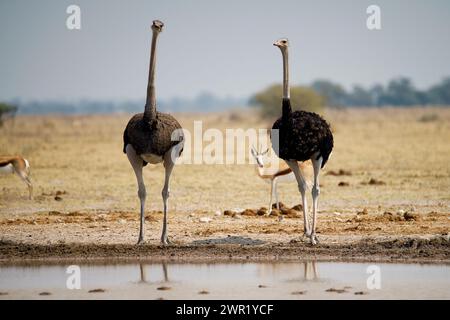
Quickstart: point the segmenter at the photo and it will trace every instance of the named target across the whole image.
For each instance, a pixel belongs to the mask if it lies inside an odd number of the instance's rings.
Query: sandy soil
[[[0,148],[2,154],[23,154],[30,160],[35,184],[35,197],[33,201],[26,200],[26,189],[17,177],[0,175],[0,262],[5,263],[30,259],[89,259],[114,257],[168,259],[287,259],[312,258],[332,260],[376,260],[393,261],[450,262],[450,143],[450,110],[440,109],[387,110],[334,111],[326,115],[333,127],[336,146],[331,159],[323,173],[318,228],[320,244],[314,248],[302,239],[303,220],[299,212],[268,217],[256,216],[257,209],[268,204],[269,186],[256,177],[253,165],[181,165],[176,168],[172,179],[169,221],[169,236],[173,244],[165,248],[158,246],[162,223],[160,190],[163,182],[163,166],[150,166],[145,169],[148,197],[145,245],[137,246],[138,220],[136,186],[134,175],[125,155],[121,153],[121,133],[130,115],[19,117],[1,129]],[[194,120],[203,119],[203,128],[265,128],[268,124],[248,116],[230,113],[206,115],[177,115],[183,126],[191,129]],[[295,183],[280,185],[280,199],[290,207],[300,202]],[[436,113],[438,120],[431,122],[420,121],[422,115]],[[235,216],[224,216],[224,210],[237,211]],[[210,222],[200,222],[206,217],[211,218]],[[240,215],[247,208],[254,210]]]

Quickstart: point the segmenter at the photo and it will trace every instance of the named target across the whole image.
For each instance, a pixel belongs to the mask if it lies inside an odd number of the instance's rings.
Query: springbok
[[[30,166],[28,160],[27,160],[20,156],[0,156],[0,173],[7,174],[13,174],[15,173],[27,184],[29,192],[29,199],[31,200],[33,197],[32,192],[33,194],[33,188],[30,176]]]
[[[295,175],[289,167],[284,161],[278,161],[278,168],[274,170],[266,164],[265,159],[270,149],[268,149],[262,152],[261,150],[257,150],[252,146],[251,152],[256,162],[256,171],[258,176],[266,182],[271,184],[269,207],[268,215],[272,209],[273,199],[275,197],[276,208],[280,209],[278,197],[278,191],[277,187],[279,182],[291,182],[296,181]],[[305,162],[299,162],[298,164],[301,171],[306,173],[304,174],[310,178],[312,170],[312,164],[310,160]],[[309,178],[307,182],[309,186],[311,183]]]

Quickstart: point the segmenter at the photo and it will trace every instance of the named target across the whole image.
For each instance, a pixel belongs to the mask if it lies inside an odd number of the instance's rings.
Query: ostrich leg
[[[164,207],[163,230],[162,228],[161,243],[165,245],[169,244],[167,232],[167,218],[168,204],[168,200],[170,193],[169,186],[170,178],[176,159],[172,159],[172,148],[166,154],[164,158],[165,176],[165,181],[164,186],[162,191],[162,195]]]
[[[144,233],[145,211],[146,189],[144,184],[142,171],[143,167],[143,160],[136,153],[134,149],[131,145],[126,145],[126,153],[135,173],[138,185],[138,196],[140,200],[140,229],[139,233],[138,244],[142,244],[144,241]]]
[[[277,178],[275,178],[274,181],[274,190],[276,205],[276,206],[279,211],[280,207],[278,197],[278,192],[277,188],[278,184]]]
[[[319,159],[315,159],[315,157],[313,157],[312,161],[314,172],[314,184],[312,190],[313,206],[313,210],[312,227],[310,236],[311,242],[313,245],[317,244],[318,240],[316,235],[315,232],[317,217],[316,217],[318,209],[318,199],[320,192],[319,179],[319,175],[323,159],[322,157],[319,157]]]
[[[271,183],[270,197],[270,201],[267,215],[270,215],[270,213],[272,210],[273,199],[275,188],[274,190],[275,182],[276,181],[272,180]]]
[[[310,237],[311,231],[310,233],[308,218],[308,214],[306,194],[307,185],[306,180],[303,175],[300,169],[296,160],[285,160],[287,164],[294,173],[295,176],[297,181],[299,190],[301,194],[302,200],[303,209],[304,223],[304,236]]]

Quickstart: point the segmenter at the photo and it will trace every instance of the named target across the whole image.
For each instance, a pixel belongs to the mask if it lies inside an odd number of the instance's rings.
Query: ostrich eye
[[[283,40],[282,43],[285,44],[286,44],[286,40]]]

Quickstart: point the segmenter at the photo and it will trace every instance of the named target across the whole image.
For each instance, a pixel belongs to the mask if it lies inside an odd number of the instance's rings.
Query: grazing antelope
[[[270,198],[269,207],[269,211],[268,213],[269,215],[272,208],[273,198],[274,196],[277,209],[280,209],[279,204],[277,187],[279,182],[287,182],[296,181],[295,175],[289,167],[284,161],[279,161],[278,165],[278,169],[274,170],[265,163],[265,159],[269,151],[269,148],[263,152],[252,147],[251,152],[256,162],[256,171],[258,176],[265,181],[271,184]],[[311,176],[311,172],[312,166],[311,161],[304,162],[298,163],[299,167],[302,172],[309,173],[306,175]],[[310,184],[310,181],[307,183]]]
[[[27,184],[29,192],[29,197],[30,201],[33,198],[32,193],[33,189],[30,176],[30,166],[28,160],[27,160],[20,156],[0,156],[0,173],[9,174],[13,174],[15,173]]]

